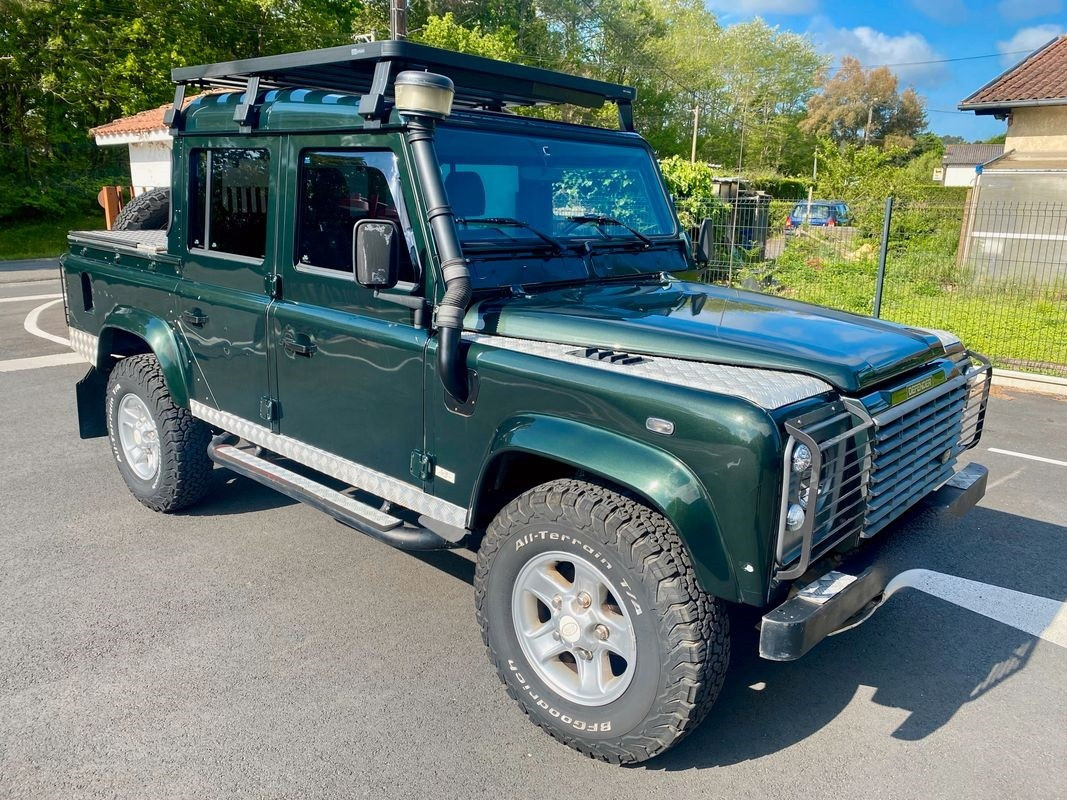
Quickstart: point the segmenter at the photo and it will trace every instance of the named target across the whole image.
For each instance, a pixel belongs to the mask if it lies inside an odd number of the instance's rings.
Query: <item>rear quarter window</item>
[[[270,175],[269,152],[261,149],[197,149],[192,152],[190,182],[188,248],[261,259],[265,256]]]

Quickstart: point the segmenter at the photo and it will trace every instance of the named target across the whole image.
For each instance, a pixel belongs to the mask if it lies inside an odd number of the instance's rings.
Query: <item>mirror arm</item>
[[[411,295],[400,293],[393,293],[380,290],[374,290],[374,297],[386,302],[406,307],[414,310],[425,309],[426,305],[425,299],[420,296]]]

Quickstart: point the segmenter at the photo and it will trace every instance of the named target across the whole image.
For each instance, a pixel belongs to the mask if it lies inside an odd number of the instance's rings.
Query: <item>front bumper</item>
[[[788,600],[764,616],[760,628],[759,656],[770,660],[787,661],[799,658],[828,636],[844,628],[856,625],[868,618],[881,603],[883,593],[890,578],[886,567],[879,563],[868,566],[853,564],[851,570],[847,562],[826,572],[807,584]],[[981,464],[971,463],[957,473],[943,486],[927,498],[926,503],[937,511],[962,516],[984,496],[989,471]]]

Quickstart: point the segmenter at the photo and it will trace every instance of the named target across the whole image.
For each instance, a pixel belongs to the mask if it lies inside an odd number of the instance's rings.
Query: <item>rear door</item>
[[[273,274],[276,233],[278,170],[277,140],[212,139],[198,145],[191,137],[184,142],[185,199],[183,281],[179,282],[180,299],[178,325],[194,357],[193,398],[222,411],[262,423],[261,400],[269,394],[266,322],[269,303],[268,277]]]
[[[352,261],[352,238],[354,222],[366,218],[392,220],[406,233],[400,285],[386,293],[417,302],[424,288],[408,212],[411,205],[403,190],[402,162],[383,136],[377,147],[314,146],[315,139],[294,137],[291,143],[288,197],[295,219],[285,225],[285,240],[279,265],[283,280],[282,297],[272,309],[269,332],[274,347],[281,433],[375,472],[363,487],[385,475],[394,490],[412,484],[423,490],[423,479],[412,474],[412,453],[424,447],[424,351],[428,336],[424,315],[412,308],[385,299],[355,282]]]

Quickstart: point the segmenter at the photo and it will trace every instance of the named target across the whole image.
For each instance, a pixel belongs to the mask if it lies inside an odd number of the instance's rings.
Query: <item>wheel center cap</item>
[[[567,643],[574,643],[580,638],[581,632],[581,628],[579,624],[573,617],[568,616],[564,616],[560,619],[559,626],[560,637]]]

